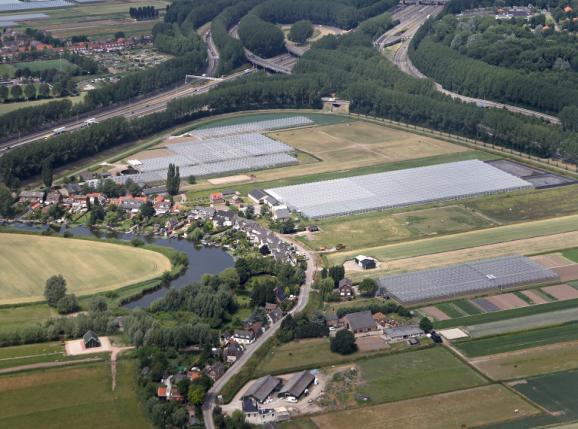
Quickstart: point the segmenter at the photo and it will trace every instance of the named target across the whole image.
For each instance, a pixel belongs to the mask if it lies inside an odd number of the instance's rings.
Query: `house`
[[[403,341],[407,340],[411,338],[417,338],[425,335],[425,332],[416,325],[408,325],[397,327],[384,329],[384,334],[387,341],[391,343]]]
[[[362,255],[358,255],[360,256],[355,257],[355,263],[363,269],[365,270],[372,269],[376,268],[377,264],[376,265],[376,260],[373,258]]]
[[[199,368],[195,367],[194,367],[190,369],[192,370],[186,372],[186,374],[187,378],[191,381],[195,381],[201,378],[202,376],[202,374]]]
[[[223,350],[223,357],[226,362],[231,363],[235,362],[239,358],[241,357],[244,352],[244,350],[242,346],[234,340],[230,340],[226,345]]]
[[[250,344],[251,344],[256,340],[255,335],[253,331],[247,330],[235,330],[233,335],[232,337],[237,343],[245,345]]]
[[[248,193],[248,197],[256,204],[262,204],[264,198],[268,196],[269,195],[262,190],[260,189],[254,189]]]
[[[43,192],[37,191],[21,191],[19,195],[19,202],[23,203],[26,202],[31,203],[38,202],[42,202],[44,196]]]
[[[373,319],[370,311],[362,311],[348,314],[343,317],[343,322],[346,327],[355,334],[365,333],[377,330],[376,329],[376,323]]]
[[[61,202],[62,196],[59,192],[54,191],[52,192],[48,192],[45,199],[45,203],[49,205],[57,205]]]
[[[172,203],[168,200],[164,200],[160,201],[156,201],[153,205],[155,211],[155,215],[163,215],[169,213],[171,209]]]
[[[278,396],[287,398],[290,397],[297,399],[299,399],[303,394],[307,392],[309,387],[313,384],[315,380],[315,376],[311,372],[307,371],[302,371],[292,376],[279,392]]]
[[[258,406],[255,400],[251,397],[244,397],[242,400],[242,410],[245,415],[246,418],[258,418],[259,411]]]
[[[222,204],[226,203],[223,195],[221,192],[214,192],[216,193],[211,193],[209,197],[211,205],[212,206]]]
[[[269,195],[267,195],[267,196],[263,198],[263,204],[265,204],[271,208],[280,204],[278,200],[273,197]]]
[[[73,195],[71,198],[71,207],[75,210],[80,210],[85,209],[87,208],[89,203],[89,199],[87,196],[83,195]]]
[[[101,346],[101,342],[99,338],[93,331],[89,330],[84,334],[83,339],[83,343],[85,348],[87,349],[92,348],[96,348]]]
[[[351,279],[347,278],[345,278],[341,280],[340,279],[338,288],[339,290],[339,296],[343,299],[353,299],[355,296],[355,292],[353,288]]]
[[[275,298],[278,305],[279,304],[283,303],[286,299],[286,296],[282,288],[278,286],[274,289]]]
[[[184,398],[183,397],[178,390],[177,385],[178,381],[172,374],[161,381],[162,385],[157,388],[157,397],[162,400],[165,400],[182,402]]]
[[[257,321],[253,321],[248,325],[247,330],[252,333],[253,333],[255,339],[259,337],[260,337],[264,330],[263,325],[261,322]]]
[[[321,100],[323,104],[323,111],[327,112],[338,113],[349,113],[350,101],[337,98],[333,96],[331,97],[322,97]]]
[[[280,206],[274,206],[272,209],[272,217],[274,220],[281,221],[285,221],[291,218],[291,214],[289,210],[286,206],[278,205]]]
[[[222,377],[222,376],[225,372],[225,368],[224,364],[220,362],[216,362],[215,364],[209,365],[205,368],[207,375],[214,381],[215,381]]]
[[[264,403],[269,396],[280,387],[282,381],[278,378],[270,375],[266,375],[254,381],[247,391],[246,391],[241,399],[249,398],[253,399],[259,403]]]
[[[326,323],[328,327],[332,327],[336,328],[340,326],[341,326],[340,320],[339,319],[335,313],[329,313],[325,315],[325,317]]]
[[[168,193],[166,186],[158,186],[154,187],[144,188],[141,193],[145,196],[150,197],[155,195],[166,196]]]
[[[277,304],[273,303],[266,303],[265,306],[265,310],[268,315],[270,313],[277,308]]]
[[[276,323],[283,318],[283,311],[281,310],[282,309],[278,307],[276,308],[268,314],[268,318],[271,324],[275,324]]]

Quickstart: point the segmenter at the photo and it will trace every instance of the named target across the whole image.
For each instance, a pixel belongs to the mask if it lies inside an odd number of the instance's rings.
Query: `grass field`
[[[55,342],[53,343],[44,343],[0,348],[0,369],[12,368],[23,365],[51,362],[71,361],[80,359],[84,359],[90,356],[65,356],[64,351],[64,347],[61,343]]]
[[[377,429],[421,428],[436,429],[455,429],[475,427],[512,419],[516,419],[539,414],[539,410],[535,407],[501,385],[491,385],[476,388],[403,401],[331,413],[312,417],[313,422],[321,429],[348,429],[352,428]]]
[[[119,360],[116,391],[111,391],[110,365],[102,363],[85,366],[36,371],[28,373],[0,376],[0,427],[16,429],[30,429],[34,428],[55,429],[78,427],[87,428],[109,428],[113,429],[152,428],[138,404],[135,394],[134,376],[135,366],[133,361]]]
[[[574,321],[578,321],[578,307],[538,314],[533,314],[521,317],[476,325],[466,326],[466,330],[469,332],[471,337],[476,338],[491,336],[531,329],[535,329],[562,324]]]
[[[361,370],[362,383],[357,387],[357,391],[369,397],[368,404],[375,404],[395,401],[479,386],[488,383],[484,378],[443,347],[435,347],[423,350],[362,360],[357,363]]]
[[[15,63],[14,66],[18,69],[22,69],[26,68],[33,72],[43,71],[49,69],[63,70],[61,71],[66,72],[73,71],[79,67],[65,59],[54,59],[52,60],[39,60],[28,62],[19,63]]]
[[[170,271],[171,267],[170,261],[163,254],[133,247],[92,241],[22,234],[11,234],[1,233],[0,240],[0,304],[11,304],[44,300],[43,293],[46,279],[53,275],[62,274],[67,281],[67,290],[78,295],[88,295],[145,281],[159,276],[165,271]]]
[[[482,313],[481,309],[476,306],[471,302],[468,300],[463,299],[456,301],[452,303],[457,307],[464,313],[467,315],[475,315],[482,314]]]
[[[299,240],[316,250],[333,248],[338,244],[344,244],[348,250],[376,246],[406,240],[416,239],[439,234],[445,234],[465,231],[492,226],[493,223],[471,211],[459,206],[446,206],[400,213],[374,212],[362,215],[324,220],[315,223],[320,227],[320,231],[310,236],[300,236]]]
[[[529,379],[522,383],[518,383],[512,386],[516,390],[563,420],[570,421],[578,419],[578,371],[564,372],[540,376]]]
[[[480,314],[453,319],[433,323],[437,329],[444,329],[459,326],[468,326],[499,321],[511,319],[525,316],[534,315],[564,310],[578,307],[578,299],[561,301],[513,309]]]
[[[454,344],[461,352],[470,357],[475,357],[491,355],[525,349],[543,346],[563,342],[578,340],[578,322],[563,325],[502,335],[498,336],[463,341],[454,343]]]
[[[74,105],[80,102],[84,99],[85,95],[84,93],[81,94],[76,96],[47,99],[27,101],[16,102],[6,103],[0,103],[0,115],[1,115],[20,109],[29,107],[33,107],[51,102],[52,101],[64,100],[65,99],[70,100]]]
[[[43,322],[53,316],[57,316],[57,313],[46,304],[42,303],[15,307],[8,307],[0,308],[0,332],[11,332],[26,326],[35,325]]]
[[[494,380],[505,380],[526,377],[578,368],[578,342],[563,342],[550,345],[494,355],[473,359],[470,363],[474,365],[482,372]]]

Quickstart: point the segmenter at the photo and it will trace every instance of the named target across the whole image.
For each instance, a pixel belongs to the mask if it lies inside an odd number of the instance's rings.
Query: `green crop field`
[[[0,428],[27,429],[33,428],[56,429],[77,427],[88,428],[108,428],[137,429],[152,428],[138,404],[135,392],[134,376],[135,366],[133,361],[120,360],[117,365],[117,384],[115,392],[111,391],[111,370],[109,364],[102,363],[85,366],[54,369],[0,376]]]
[[[11,304],[44,300],[43,293],[46,280],[53,275],[62,274],[67,281],[68,292],[80,295],[87,295],[119,288],[158,277],[165,271],[170,271],[171,265],[167,257],[157,252],[122,245],[83,240],[22,234],[1,233],[0,241],[0,304]]]
[[[578,371],[568,371],[531,378],[522,383],[517,383],[512,387],[522,394],[560,418],[561,420],[570,421],[578,419]]]
[[[540,410],[503,386],[499,385],[491,385],[420,398],[318,415],[310,417],[319,429],[348,429],[352,428],[377,429],[421,428],[436,429],[455,429],[480,427],[506,421],[519,419],[540,414]],[[382,370],[387,371],[387,367]]]
[[[362,360],[358,363],[363,381],[357,386],[357,392],[369,396],[369,404],[395,401],[479,386],[488,383],[484,378],[443,347],[435,347],[423,350]]]
[[[469,326],[506,320],[521,317],[546,313],[569,309],[578,307],[578,299],[561,301],[524,307],[508,310],[499,311],[463,317],[447,320],[434,322],[436,329],[445,329],[460,326]]]
[[[381,212],[375,212],[361,215],[336,218],[321,221],[316,223],[321,231],[312,235],[305,235],[298,237],[301,241],[316,250],[323,248],[329,249],[341,244],[345,245],[347,250],[369,247],[373,247],[385,244],[437,235],[468,231],[474,229],[488,227],[495,224],[471,211],[459,206],[439,207],[394,214]]]
[[[466,355],[470,357],[475,357],[484,356],[548,345],[562,342],[578,340],[578,322],[563,325],[496,336],[492,337],[468,340],[453,343],[457,348]]]
[[[465,299],[464,299],[456,301],[452,303],[467,315],[476,315],[481,314],[483,313],[481,309],[475,305],[470,301]]]
[[[459,318],[465,316],[465,313],[459,308],[452,303],[442,303],[435,306],[447,315],[452,318]]]

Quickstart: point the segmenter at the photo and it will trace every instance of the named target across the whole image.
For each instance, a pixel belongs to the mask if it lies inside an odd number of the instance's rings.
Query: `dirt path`
[[[0,374],[7,374],[11,373],[24,371],[38,369],[43,369],[73,365],[84,363],[95,362],[102,361],[102,358],[88,358],[84,359],[60,362],[51,362],[23,365],[4,369],[0,370]]]
[[[114,347],[113,345],[111,353],[111,366],[112,390],[114,391],[116,387],[116,382],[117,366],[116,364],[118,355],[124,351],[134,349],[134,346],[124,347]]]

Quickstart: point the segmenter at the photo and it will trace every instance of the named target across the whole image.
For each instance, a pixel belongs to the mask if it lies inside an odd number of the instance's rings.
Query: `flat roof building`
[[[388,328],[384,329],[384,333],[387,341],[392,342],[404,341],[409,339],[423,336],[426,333],[416,325],[408,325],[392,328]]]

